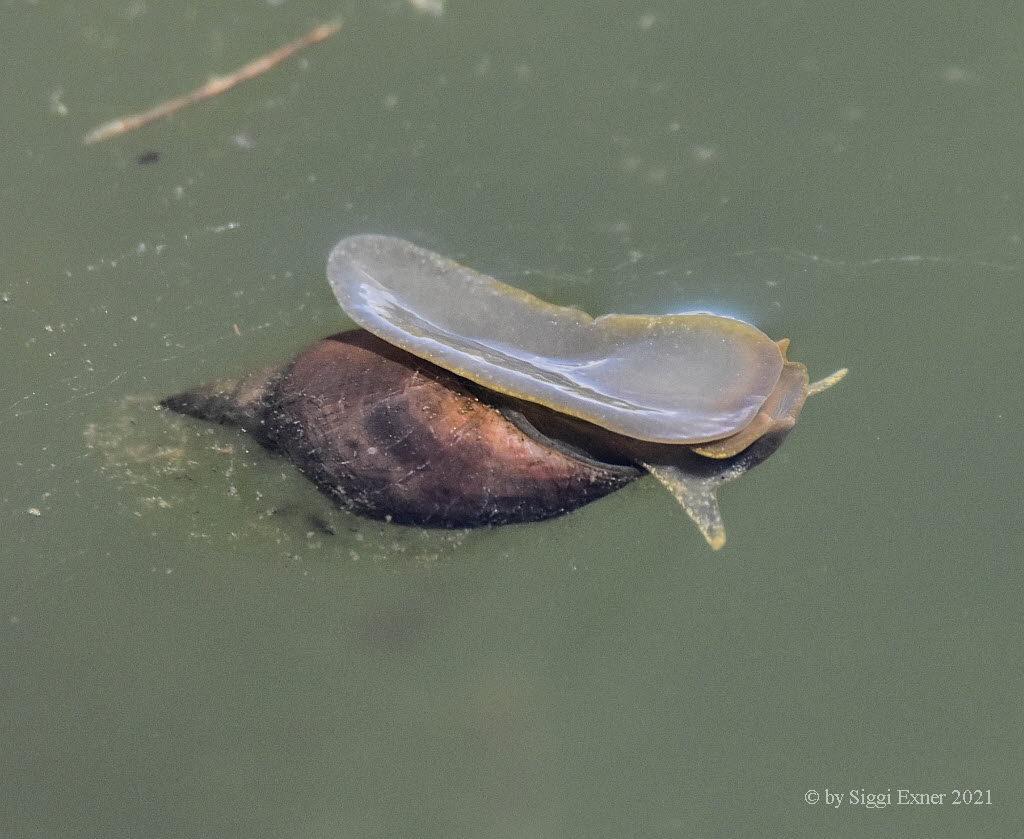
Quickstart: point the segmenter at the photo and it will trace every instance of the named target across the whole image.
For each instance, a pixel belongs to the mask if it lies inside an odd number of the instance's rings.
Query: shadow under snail
[[[569,512],[650,473],[672,493],[714,549],[726,542],[715,490],[761,463],[776,450],[795,423],[806,398],[840,381],[845,369],[810,385],[804,365],[786,359],[788,339],[776,342],[743,321],[703,313],[653,316],[608,314],[594,319],[579,309],[557,306],[398,238],[360,234],[340,241],[329,256],[328,279],[341,306],[360,328],[319,340],[283,367],[171,396],[160,404],[179,413],[241,427],[265,447],[286,457],[340,506],[364,516],[417,526],[459,528],[542,520]]]

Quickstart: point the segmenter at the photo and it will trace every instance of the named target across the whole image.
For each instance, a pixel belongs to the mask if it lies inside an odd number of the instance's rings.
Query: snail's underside
[[[649,471],[671,490],[714,548],[725,542],[715,495],[716,487],[758,465],[776,449],[786,432],[766,435],[733,458],[711,459],[696,454],[687,446],[639,443],[527,403],[517,402],[472,384],[365,331],[353,330],[316,342],[282,368],[172,396],[160,403],[171,410],[198,418],[241,427],[267,448],[286,457],[341,507],[364,516],[418,526],[458,528],[535,521],[561,515],[615,491]]]

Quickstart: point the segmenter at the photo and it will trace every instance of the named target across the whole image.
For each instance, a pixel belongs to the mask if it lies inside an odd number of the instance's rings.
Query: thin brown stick
[[[220,94],[240,83],[264,73],[302,49],[330,37],[341,29],[341,21],[334,21],[317,26],[305,35],[280,47],[225,76],[215,77],[199,88],[183,95],[166,101],[146,111],[129,115],[107,122],[88,132],[83,139],[84,144],[97,143],[144,126],[152,122],[170,115],[188,106]]]

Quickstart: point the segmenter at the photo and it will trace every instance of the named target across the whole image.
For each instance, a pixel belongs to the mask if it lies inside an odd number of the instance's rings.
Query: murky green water
[[[1018,836],[1022,819],[1020,404],[1024,150],[1024,15],[1010,3],[800,3],[451,2],[438,18],[400,2],[30,3],[4,2],[0,340],[4,362],[0,564],[0,836],[453,837]],[[606,313],[713,308],[794,340],[791,354],[820,376],[848,364],[849,379],[808,404],[797,430],[769,463],[721,493],[730,544],[713,555],[667,495],[647,480],[556,522],[466,534],[428,533],[360,521],[335,511],[289,469],[237,436],[152,411],[157,396],[275,362],[346,323],[324,280],[325,255],[340,237],[360,231],[398,234],[556,301]],[[223,74],[341,11],[341,34],[255,81],[162,123],[95,147],[80,144],[86,130]],[[944,805],[897,805],[897,789],[947,794]],[[951,789],[991,789],[992,805],[953,806]],[[893,795],[884,810],[849,802],[859,790]],[[806,792],[845,792],[840,807],[805,803]]]

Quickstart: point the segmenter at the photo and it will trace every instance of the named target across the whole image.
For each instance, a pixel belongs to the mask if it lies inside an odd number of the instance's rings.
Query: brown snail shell
[[[624,486],[642,474],[627,462],[600,462],[568,444],[544,438],[522,419],[514,422],[496,406],[502,399],[482,401],[465,381],[362,330],[351,330],[314,343],[282,369],[165,398],[161,405],[179,413],[243,428],[264,446],[293,462],[314,484],[344,508],[364,516],[420,526],[457,528],[541,520],[568,512]]]

